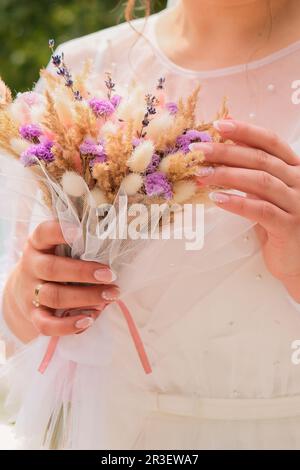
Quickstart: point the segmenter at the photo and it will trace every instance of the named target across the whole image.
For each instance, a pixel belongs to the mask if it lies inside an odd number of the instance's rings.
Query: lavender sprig
[[[112,92],[115,91],[115,84],[112,80],[111,74],[108,71],[106,74],[107,77],[105,81],[105,84],[108,91],[107,94],[109,101],[111,98]]]
[[[71,73],[64,60],[64,52],[60,55],[55,55],[54,52],[55,42],[52,38],[49,41],[49,47],[52,53],[52,63],[57,70],[57,74],[62,77],[65,81],[65,86],[71,89],[72,92],[74,96],[75,100],[80,101],[83,99],[79,91],[74,89],[74,82]]]
[[[144,132],[144,129],[149,125],[150,121],[150,116],[152,116],[156,114],[156,106],[158,105],[158,101],[156,97],[154,95],[148,94],[145,97],[147,110],[142,121],[142,126],[141,130],[138,134],[138,138],[143,138],[146,136],[146,132]]]
[[[156,88],[158,89],[156,90],[162,90],[164,89],[165,81],[166,81],[165,77],[161,77],[160,79],[159,77],[158,83]]]

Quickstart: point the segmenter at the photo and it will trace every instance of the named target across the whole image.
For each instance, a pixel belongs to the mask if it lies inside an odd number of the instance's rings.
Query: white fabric
[[[186,252],[181,241],[149,243],[120,274],[118,280],[126,290],[124,297],[140,329],[153,369],[153,374],[146,376],[140,366],[123,318],[115,305],[109,306],[91,329],[84,334],[60,339],[57,352],[45,374],[41,376],[36,370],[49,339],[41,337],[18,354],[9,365],[9,376],[5,374],[11,393],[8,400],[12,414],[19,412],[16,427],[17,434],[26,438],[26,447],[51,446],[49,435],[44,442],[44,434],[51,415],[58,418],[63,402],[68,431],[64,436],[63,448],[76,449],[248,449],[300,449],[300,419],[298,407],[300,398],[300,369],[291,362],[291,343],[300,336],[300,316],[281,284],[267,272],[251,222],[210,205],[206,205],[206,238],[204,248],[198,252]],[[203,87],[198,112],[203,119],[212,119],[224,95],[228,96],[232,116],[271,128],[291,143],[300,140],[299,110],[291,101],[291,83],[299,71],[300,43],[249,65],[211,71],[189,71],[171,63],[161,50],[155,36],[156,21],[161,15],[153,15],[147,23],[137,20],[135,27],[143,30],[144,37],[136,41],[136,33],[126,24],[71,41],[63,46],[67,63],[76,71],[88,56],[93,60],[95,83],[103,78],[103,72],[111,69],[118,84],[125,84],[134,78],[153,90],[159,77],[165,76],[170,99],[188,95],[199,81]],[[71,416],[67,407],[71,401]]]
[[[168,9],[169,8],[173,7],[177,4],[178,0],[168,0],[167,5]]]

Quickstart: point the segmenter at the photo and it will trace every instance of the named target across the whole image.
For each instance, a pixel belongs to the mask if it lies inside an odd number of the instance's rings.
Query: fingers
[[[39,302],[43,305],[55,309],[61,309],[78,308],[84,306],[86,307],[84,308],[97,306],[99,310],[104,309],[107,304],[118,299],[120,292],[117,286],[78,286],[64,285],[57,283],[47,283],[42,284],[42,285],[39,291]]]
[[[231,120],[221,120],[214,123],[215,128],[225,137],[234,141],[242,143],[255,148],[264,150],[264,151],[281,159],[291,165],[299,165],[299,158],[287,143],[279,138],[276,134],[263,128],[239,121]]]
[[[267,231],[274,234],[288,230],[292,217],[288,214],[279,208],[267,201],[251,198],[238,196],[220,192],[213,192],[210,196],[213,201],[220,207],[231,212],[261,224]]]
[[[300,167],[297,167],[289,165],[282,160],[260,149],[236,145],[212,143],[195,143],[191,145],[193,149],[203,151],[205,157],[205,161],[221,165],[225,165],[235,167],[253,169],[264,171],[281,180],[287,185],[293,187],[295,180],[295,170],[300,174]]]
[[[206,167],[200,168],[199,173],[205,175],[199,177],[197,181],[201,184],[221,186],[253,194],[259,197],[259,198],[275,204],[282,209],[288,212],[290,212],[295,203],[294,190],[285,185],[281,180],[263,171],[243,169],[244,168],[235,168],[223,166],[219,167]]]
[[[53,250],[56,245],[67,244],[64,238],[58,221],[47,221],[38,225],[30,236],[29,239],[29,243],[37,250],[42,251],[46,251]],[[72,229],[70,226],[70,232]]]
[[[53,252],[55,246],[65,243],[59,223],[55,221],[47,221],[38,226],[29,238],[29,242],[25,248],[23,265],[27,270],[31,272],[33,277],[47,281],[62,282],[99,283],[111,283],[117,278],[112,271],[106,266],[100,263],[80,260],[57,256]]]
[[[78,333],[92,326],[95,320],[99,314],[99,312],[90,313],[90,315],[77,314],[79,315],[60,318],[53,315],[53,311],[45,307],[41,307],[33,310],[31,318],[33,324],[40,334],[47,336],[64,336],[73,334]]]
[[[28,244],[24,251],[22,262],[25,270],[31,273],[31,277],[44,280],[44,281],[63,282],[73,282],[88,283],[92,284],[101,283],[105,284],[113,282],[116,278],[115,274],[105,265],[95,262],[62,257],[37,251],[32,248],[30,244]]]

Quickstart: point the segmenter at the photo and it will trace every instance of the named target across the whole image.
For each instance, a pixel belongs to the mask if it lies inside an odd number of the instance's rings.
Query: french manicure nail
[[[231,199],[230,198],[227,194],[224,193],[213,192],[209,193],[209,197],[213,202],[222,203],[227,202]]]
[[[106,283],[112,282],[116,279],[116,275],[110,269],[106,268],[99,268],[94,272],[94,276],[96,280]]]
[[[231,120],[218,120],[213,122],[213,126],[216,127],[214,128],[221,132],[231,132],[235,130],[237,126],[236,127],[236,123]]]
[[[206,167],[204,166],[200,168],[199,169],[196,174],[199,177],[204,177],[211,176],[214,172],[215,171],[214,167]]]
[[[89,317],[85,318],[83,318],[79,320],[75,323],[76,328],[79,329],[85,329],[91,326],[94,322],[93,318]]]
[[[120,294],[120,292],[118,288],[116,287],[110,287],[112,288],[105,289],[102,293],[102,297],[107,301],[114,301],[118,299]]]
[[[194,142],[189,145],[189,150],[192,151],[200,151],[204,153],[204,155],[207,155],[212,153],[213,151],[213,147],[210,143],[198,142]]]

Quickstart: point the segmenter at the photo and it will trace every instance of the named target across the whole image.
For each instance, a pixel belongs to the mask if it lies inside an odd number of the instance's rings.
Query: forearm
[[[16,272],[18,269],[17,265],[10,275],[4,287],[3,293],[2,310],[2,314],[4,319],[7,326],[16,337],[22,342],[26,343],[38,336],[38,333],[34,326],[25,318],[20,309],[17,302],[16,276]]]

